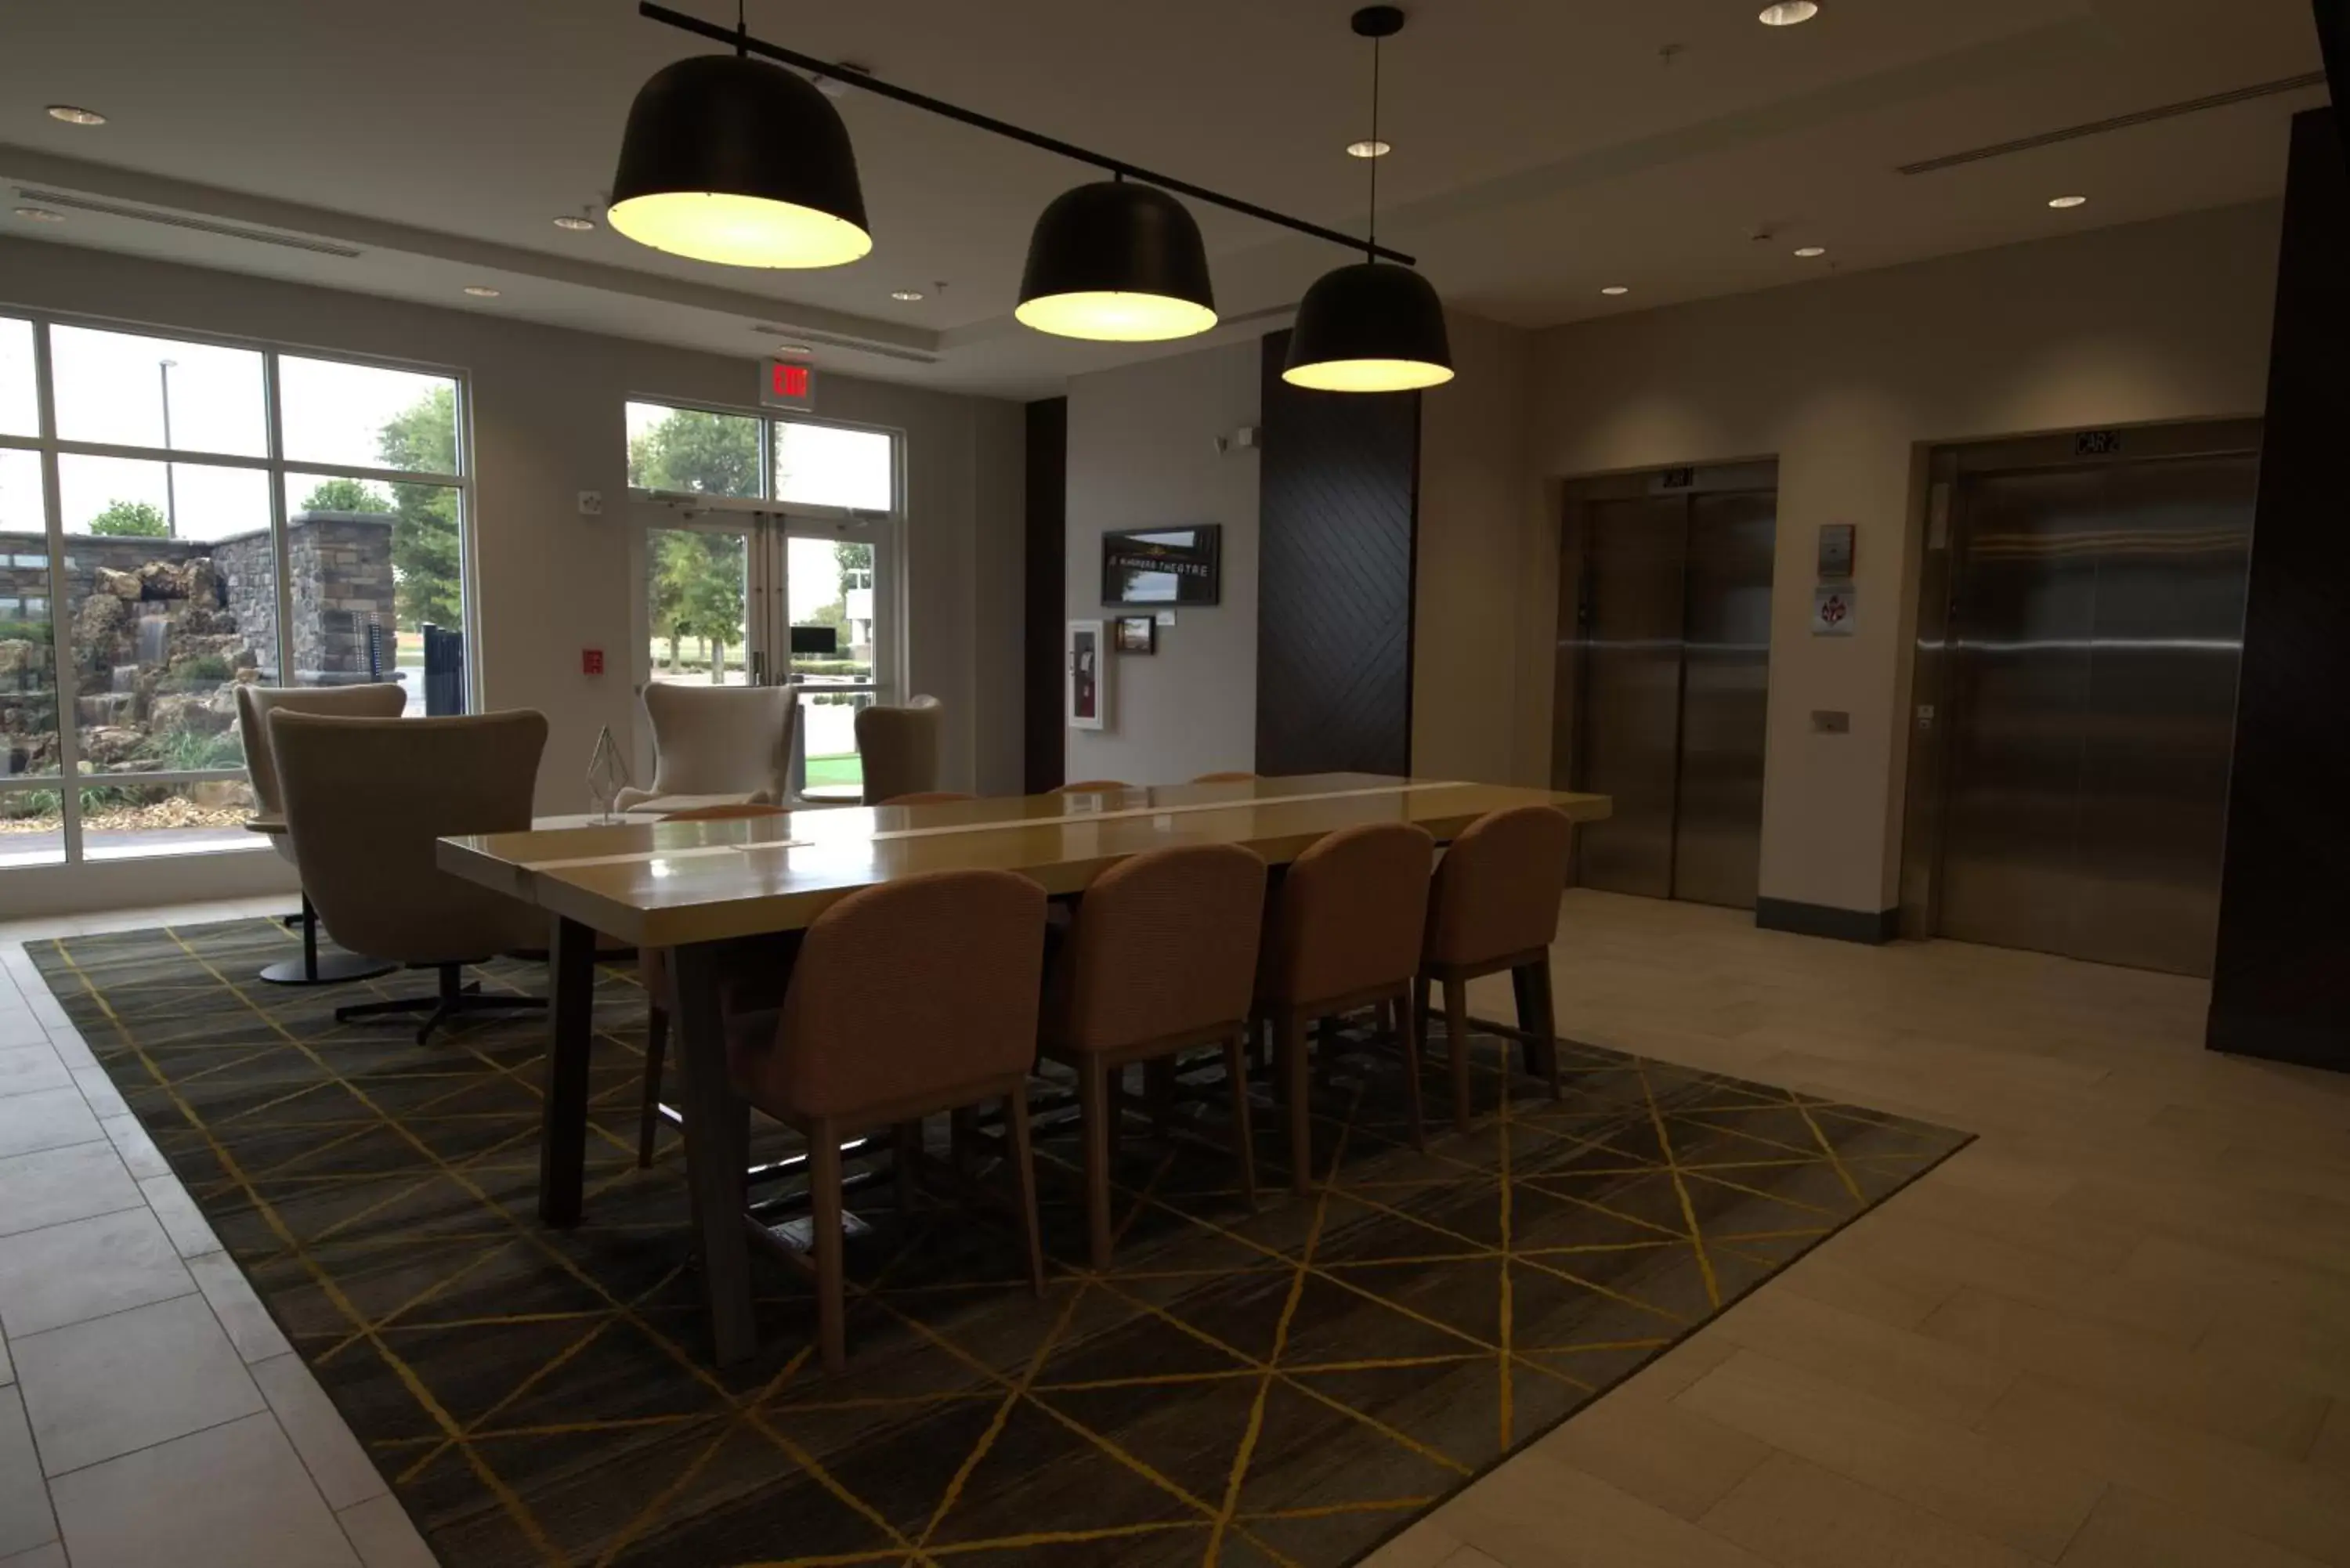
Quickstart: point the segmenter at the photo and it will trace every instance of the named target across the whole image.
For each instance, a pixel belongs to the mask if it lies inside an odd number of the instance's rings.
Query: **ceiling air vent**
[[[341,244],[231,224],[177,213],[131,206],[53,191],[20,188],[17,193],[22,199],[43,206],[71,209],[149,223],[230,238],[345,258],[355,258],[364,254],[359,250]]]
[[[2321,70],[2147,109],[2122,115],[1901,165],[1898,171],[1906,175],[1923,174],[2277,95],[2325,85],[2325,74]]]
[[[939,364],[940,357],[936,354],[903,346],[785,326],[764,323],[754,323],[751,330],[762,335],[788,337],[795,342],[847,349],[925,365]]]

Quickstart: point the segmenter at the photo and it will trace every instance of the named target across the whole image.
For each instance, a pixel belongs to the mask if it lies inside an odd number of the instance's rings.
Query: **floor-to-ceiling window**
[[[863,777],[854,737],[854,712],[895,689],[898,627],[892,610],[896,544],[903,514],[901,437],[886,431],[632,400],[627,410],[633,509],[645,535],[640,557],[648,642],[636,672],[641,680],[768,684],[796,682],[803,688],[796,786],[816,794],[854,794]]]
[[[0,315],[0,867],[250,847],[260,841],[240,826],[253,807],[234,715],[239,683],[322,685],[399,680],[414,712],[463,712],[471,685],[464,665],[464,529],[468,501],[461,378],[448,372],[338,360],[231,340],[193,338],[36,316]]]

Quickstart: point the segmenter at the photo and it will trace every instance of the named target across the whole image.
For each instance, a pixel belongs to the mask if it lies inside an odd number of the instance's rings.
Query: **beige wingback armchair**
[[[877,805],[900,795],[936,791],[942,709],[938,699],[922,694],[903,707],[870,706],[857,711],[854,719],[855,736],[861,761],[864,805]]]
[[[625,788],[616,799],[617,809],[675,810],[723,804],[784,804],[798,710],[796,686],[716,686],[656,681],[645,687],[641,700],[653,731],[656,773],[650,789]]]
[[[256,802],[256,827],[267,833],[279,854],[297,866],[289,835],[285,832],[283,801],[269,737],[268,718],[274,711],[299,711],[365,718],[395,719],[403,712],[407,695],[400,685],[387,682],[316,688],[240,685],[235,688],[239,729],[250,783]],[[260,971],[259,978],[273,983],[299,985],[354,981],[386,974],[395,967],[376,958],[348,952],[318,952],[317,912],[305,891],[298,922],[303,958],[273,963]]]
[[[544,1008],[544,998],[490,992],[462,982],[463,966],[513,950],[546,946],[546,919],[527,904],[439,870],[435,841],[445,836],[529,829],[536,779],[548,729],[544,716],[531,711],[415,720],[361,719],[279,711],[268,722],[286,821],[306,885],[328,932],[345,946],[439,973],[438,993],[340,1007],[337,1022],[383,1014],[425,1012],[419,1043],[452,1015],[496,1008]]]

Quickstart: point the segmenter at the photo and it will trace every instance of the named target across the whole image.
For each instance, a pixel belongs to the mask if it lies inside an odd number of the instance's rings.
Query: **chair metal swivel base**
[[[440,983],[436,994],[347,1005],[336,1009],[335,1017],[338,1023],[357,1019],[426,1012],[429,1015],[417,1033],[418,1044],[425,1044],[434,1030],[458,1015],[497,1011],[544,1010],[549,1005],[546,998],[482,993],[479,983],[462,981],[463,962],[442,964],[410,966],[437,970]]]
[[[300,930],[303,954],[299,960],[288,960],[267,965],[258,971],[258,977],[265,982],[281,985],[302,986],[358,981],[389,974],[399,967],[395,963],[346,951],[320,952],[318,935],[319,925],[316,912],[306,893],[298,915],[286,918],[285,924]]]

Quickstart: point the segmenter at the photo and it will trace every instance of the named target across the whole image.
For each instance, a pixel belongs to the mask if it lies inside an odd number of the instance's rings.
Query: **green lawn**
[[[859,784],[862,781],[861,757],[854,753],[837,755],[812,756],[806,758],[806,783],[809,787]]]

